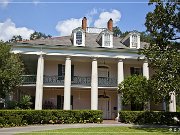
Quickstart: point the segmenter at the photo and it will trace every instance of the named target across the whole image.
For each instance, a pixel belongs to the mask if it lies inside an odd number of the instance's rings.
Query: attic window
[[[104,36],[104,45],[105,47],[109,47],[110,45],[110,34],[109,33],[105,33]]]
[[[138,48],[137,47],[138,43],[137,39],[137,35],[135,34],[133,34],[132,37],[132,47]]]
[[[76,43],[77,45],[81,45],[82,43],[82,32],[80,31],[79,30],[76,34]]]

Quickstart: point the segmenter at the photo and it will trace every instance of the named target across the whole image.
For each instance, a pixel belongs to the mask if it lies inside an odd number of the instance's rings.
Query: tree
[[[35,32],[30,35],[30,40],[40,39],[44,39],[52,37],[51,35],[47,35],[43,33],[35,31]]]
[[[116,37],[120,37],[120,36],[122,33],[120,29],[118,29],[120,28],[116,26],[114,27],[113,28],[113,36]]]
[[[12,39],[9,40],[9,42],[18,42],[23,40],[21,36],[19,35],[17,36],[13,36]]]
[[[123,82],[119,84],[118,91],[118,92],[122,93],[123,97],[122,97],[124,105],[125,104],[129,104],[133,103],[136,104],[140,104],[147,103],[150,99],[150,95],[148,81],[144,76],[140,75],[132,75],[134,76],[130,76],[125,79],[124,80]]]
[[[16,89],[17,86],[21,84],[22,80],[21,81],[21,76],[23,72],[23,64],[21,60],[20,59],[19,55],[11,53],[10,54],[11,46],[9,44],[2,42],[0,42],[0,97],[3,98],[4,98],[11,92],[15,89]]]
[[[166,1],[166,2],[161,1],[163,0],[150,0],[150,5],[154,4],[156,6],[155,7],[154,11],[148,13],[146,17],[146,20],[145,25],[152,38],[148,47],[143,49],[140,53],[145,55],[149,62],[150,67],[155,70],[155,72],[151,80],[151,84],[154,86],[153,91],[154,95],[153,99],[156,101],[160,101],[164,98],[169,101],[169,93],[173,91],[177,92],[176,93],[180,92],[180,53],[177,48],[177,45],[180,45],[177,39],[180,39],[180,33],[179,35],[180,29],[180,10],[179,3]]]

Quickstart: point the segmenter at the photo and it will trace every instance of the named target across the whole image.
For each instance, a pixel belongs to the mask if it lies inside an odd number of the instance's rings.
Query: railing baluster
[[[45,74],[44,79],[44,84],[47,85],[59,85],[63,86],[64,84],[64,77],[62,76],[46,76]],[[98,77],[98,86],[101,87],[117,87],[117,79],[113,78],[105,77]],[[84,77],[78,76],[74,76],[71,82],[71,85],[86,86],[91,86],[91,77]],[[24,75],[22,76],[23,84],[36,84],[36,75]]]

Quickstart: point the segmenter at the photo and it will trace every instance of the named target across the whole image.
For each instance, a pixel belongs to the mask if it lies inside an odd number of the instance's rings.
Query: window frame
[[[75,42],[76,40],[76,45],[79,45],[77,46],[82,45],[83,41],[83,35],[82,31],[78,31],[74,34],[76,34],[76,38]],[[80,35],[80,33],[81,33],[81,34]],[[78,34],[79,34],[79,35],[78,36]],[[78,38],[79,38],[79,39],[78,40]]]

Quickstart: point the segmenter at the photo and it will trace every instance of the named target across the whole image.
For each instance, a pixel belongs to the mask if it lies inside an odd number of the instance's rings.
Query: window
[[[65,65],[59,64],[58,65],[58,80],[64,80],[65,72]]]
[[[65,96],[57,95],[57,109],[61,109],[62,111],[64,104],[64,97]],[[73,108],[73,96],[71,94],[71,111]]]
[[[138,44],[137,43],[137,36],[138,35],[134,34],[132,36],[132,47],[136,47],[136,49]]]
[[[130,71],[131,75],[142,75],[142,68],[138,67],[130,67]]]
[[[109,33],[105,33],[104,36],[104,46],[106,47],[110,46],[110,34]]]
[[[58,64],[58,80],[64,80],[65,72],[65,65],[61,64]],[[71,80],[73,80],[74,74],[74,65],[71,65]]]
[[[81,45],[82,43],[82,32],[78,31],[76,34],[76,43],[77,45]]]

